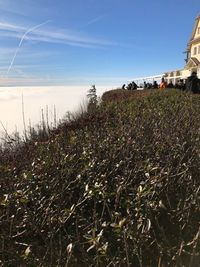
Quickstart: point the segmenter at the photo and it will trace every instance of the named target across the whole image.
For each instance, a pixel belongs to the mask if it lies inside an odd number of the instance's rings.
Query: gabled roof
[[[194,63],[195,65],[199,65],[200,63],[198,59],[194,57],[191,57],[191,59]]]
[[[193,67],[196,67],[200,65],[200,63],[198,59],[193,57],[191,57],[188,61],[186,65],[185,64],[185,69]]]

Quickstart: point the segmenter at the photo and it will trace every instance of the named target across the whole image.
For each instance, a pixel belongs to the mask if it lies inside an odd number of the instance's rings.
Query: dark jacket
[[[200,93],[200,80],[195,76],[191,76],[187,78],[186,83],[186,91],[187,91],[195,93]]]

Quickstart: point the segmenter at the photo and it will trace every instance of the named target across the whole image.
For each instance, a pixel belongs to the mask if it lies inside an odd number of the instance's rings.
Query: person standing
[[[158,89],[159,85],[158,85],[157,81],[154,81],[153,83],[153,87],[154,89]]]
[[[122,87],[123,90],[127,89],[126,88],[126,84],[123,84]]]
[[[192,76],[190,76],[187,78],[185,86],[186,86],[186,91],[196,93],[200,93],[200,79],[198,79],[197,74],[194,70],[191,75]]]
[[[167,87],[167,83],[165,81],[163,77],[161,80],[160,86],[159,86],[161,90],[165,89]]]

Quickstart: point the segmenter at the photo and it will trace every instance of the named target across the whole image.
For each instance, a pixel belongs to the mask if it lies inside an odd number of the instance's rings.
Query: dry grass
[[[1,152],[0,177],[0,259],[3,266],[100,266],[167,267],[197,267],[200,260],[199,224],[200,220],[200,163],[199,159],[200,145],[199,141],[200,117],[200,96],[182,93],[175,90],[139,92],[119,91],[105,93],[100,107],[96,108],[95,112],[85,113],[75,119],[61,124],[58,128],[44,136],[40,135],[20,145]]]

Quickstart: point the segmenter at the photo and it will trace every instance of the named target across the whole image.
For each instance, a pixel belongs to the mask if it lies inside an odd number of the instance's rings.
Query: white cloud
[[[22,52],[17,45],[22,42],[23,39],[27,44],[28,41],[51,43],[66,45],[76,47],[97,49],[105,49],[106,47],[119,46],[120,44],[110,41],[92,37],[86,35],[81,32],[77,32],[65,29],[56,28],[51,26],[51,24],[46,25],[42,24],[42,28],[38,29],[29,27],[31,22],[27,23],[28,27],[24,25],[8,21],[0,21],[0,36],[1,40],[15,39],[15,43],[16,47],[5,47],[1,43],[0,52],[0,56],[1,60],[0,64],[0,86],[30,85],[31,84],[36,85],[51,84],[65,84],[66,81],[70,83],[70,78],[62,79],[58,79],[46,77],[38,78],[34,77],[30,77],[28,73],[30,69],[37,60],[44,57],[52,56],[52,51],[49,50],[37,52],[33,50],[30,42],[28,46],[23,46],[23,52],[18,55],[18,52]],[[13,55],[15,60],[16,55],[20,57],[17,65],[12,69],[13,59],[10,64],[10,61],[13,57]],[[88,25],[96,22],[102,18],[98,17],[88,22]],[[11,69],[12,71],[9,76],[9,79],[3,78],[1,76],[5,76],[6,72],[10,72]],[[92,79],[91,78],[80,78],[81,82],[84,82]],[[71,82],[76,84],[78,79],[73,77]],[[27,62],[29,63],[31,57],[31,64],[27,66]],[[32,28],[31,32],[27,31]],[[55,50],[59,53],[58,49]],[[26,65],[27,67],[22,66]],[[41,65],[37,65],[39,67]],[[29,70],[27,69],[29,66]]]
[[[23,93],[25,116],[26,125],[29,125],[29,118],[31,122],[31,126],[40,123],[41,119],[41,108],[46,113],[47,108],[48,106],[49,123],[53,122],[55,117],[54,114],[54,110],[56,110],[56,114],[57,120],[62,119],[67,110],[73,112],[78,110],[86,97],[87,91],[90,87],[86,86],[55,86],[35,87],[34,86],[30,87],[1,88],[0,89],[0,120],[6,128],[9,133],[11,133],[16,130],[16,125],[21,134],[24,130],[23,126],[22,111],[22,93]],[[97,87],[97,94],[100,95],[105,91],[114,87],[110,86],[104,86],[100,87]],[[0,131],[2,130],[0,125]]]
[[[57,43],[86,48],[97,48],[109,46],[115,46],[119,45],[118,43],[106,40],[99,39],[86,36],[83,34],[79,32],[74,32],[65,29],[49,28],[49,26],[47,30],[37,30],[39,29],[34,30],[25,36],[24,40],[32,40],[45,42],[52,43]],[[6,38],[15,38],[19,39],[23,37],[23,33],[27,31],[26,27],[6,22],[0,22],[0,36]]]
[[[0,30],[7,31],[22,32],[26,29],[25,28],[20,26],[15,25],[10,23],[4,22],[0,22]]]

